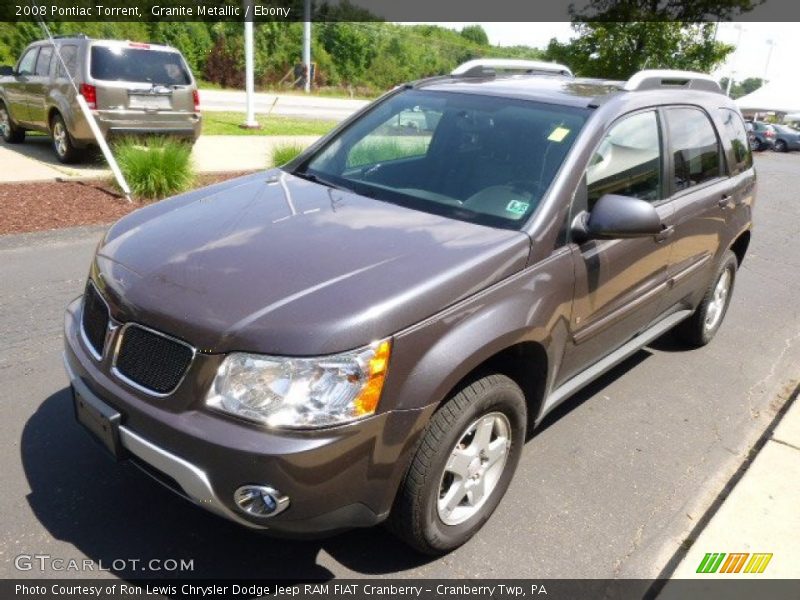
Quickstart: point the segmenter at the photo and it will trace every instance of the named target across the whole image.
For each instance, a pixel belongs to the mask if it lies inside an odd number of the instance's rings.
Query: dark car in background
[[[707,345],[721,327],[749,241],[757,181],[741,113],[710,76],[678,71],[643,71],[624,83],[573,78],[559,65],[525,62],[523,72],[502,73],[497,61],[397,87],[359,112],[285,166],[201,189],[137,210],[111,227],[95,250],[84,294],[69,305],[65,317],[65,366],[72,384],[76,417],[117,460],[128,460],[195,504],[247,527],[303,537],[388,521],[394,532],[423,553],[443,553],[463,544],[481,528],[501,501],[518,464],[527,433],[566,398],[671,329],[689,346]]]
[[[749,121],[747,125],[751,147],[753,150],[759,152],[773,148],[776,140],[776,132],[772,125],[768,123],[757,121]]]
[[[60,161],[67,163],[79,160],[82,150],[96,141],[88,122],[78,104],[77,95],[82,95],[93,114],[103,136],[165,134],[195,140],[201,133],[201,119],[197,86],[190,69],[181,53],[173,47],[139,42],[92,39],[82,35],[35,42],[27,47],[15,67],[4,67],[0,79],[0,132],[7,143],[22,143],[28,130],[47,133],[52,136],[54,150]]]
[[[786,125],[780,124],[773,124],[772,126],[776,135],[774,146],[774,150],[780,152],[785,152],[797,150],[800,150],[800,131]]]

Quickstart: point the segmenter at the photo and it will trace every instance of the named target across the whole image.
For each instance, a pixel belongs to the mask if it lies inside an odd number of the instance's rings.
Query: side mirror
[[[577,238],[592,239],[610,239],[644,237],[659,234],[662,230],[661,220],[656,210],[649,202],[636,198],[612,194],[608,194],[601,197],[595,204],[590,213],[582,213],[576,217],[576,221],[573,225],[573,231]]]
[[[0,76],[12,76],[15,74],[14,71],[14,67],[6,65],[0,65]]]

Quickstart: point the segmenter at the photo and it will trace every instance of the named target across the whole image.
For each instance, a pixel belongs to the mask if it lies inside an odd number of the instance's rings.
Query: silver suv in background
[[[93,113],[104,136],[158,134],[179,136],[194,141],[201,132],[201,119],[197,86],[190,69],[180,51],[168,46],[127,41],[95,40],[81,35],[36,42],[27,47],[15,67],[0,67],[0,132],[7,143],[23,143],[26,130],[45,132],[53,136],[53,149],[61,162],[73,162],[80,157],[82,149],[95,143],[95,139],[76,99],[76,93],[82,94]],[[70,82],[65,66],[77,85],[78,93]],[[58,48],[64,62],[58,61],[54,46]]]

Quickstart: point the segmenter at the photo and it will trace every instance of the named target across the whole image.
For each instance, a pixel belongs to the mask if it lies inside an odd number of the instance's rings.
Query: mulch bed
[[[19,233],[57,229],[76,226],[111,223],[145,204],[138,202],[129,203],[106,181],[64,181],[60,182],[45,182],[0,184],[0,234]],[[196,188],[244,175],[248,172],[218,174],[204,174],[198,177]]]

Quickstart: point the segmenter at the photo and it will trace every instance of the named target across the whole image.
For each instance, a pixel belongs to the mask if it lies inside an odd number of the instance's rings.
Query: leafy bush
[[[191,146],[182,141],[160,137],[154,137],[144,140],[132,139],[124,139],[114,144],[114,154],[134,196],[142,199],[151,200],[161,199],[189,188],[193,182],[195,174],[191,160]]]
[[[270,166],[274,167],[283,165],[290,161],[300,154],[304,149],[304,147],[296,143],[287,143],[285,144],[277,144],[273,150]]]

